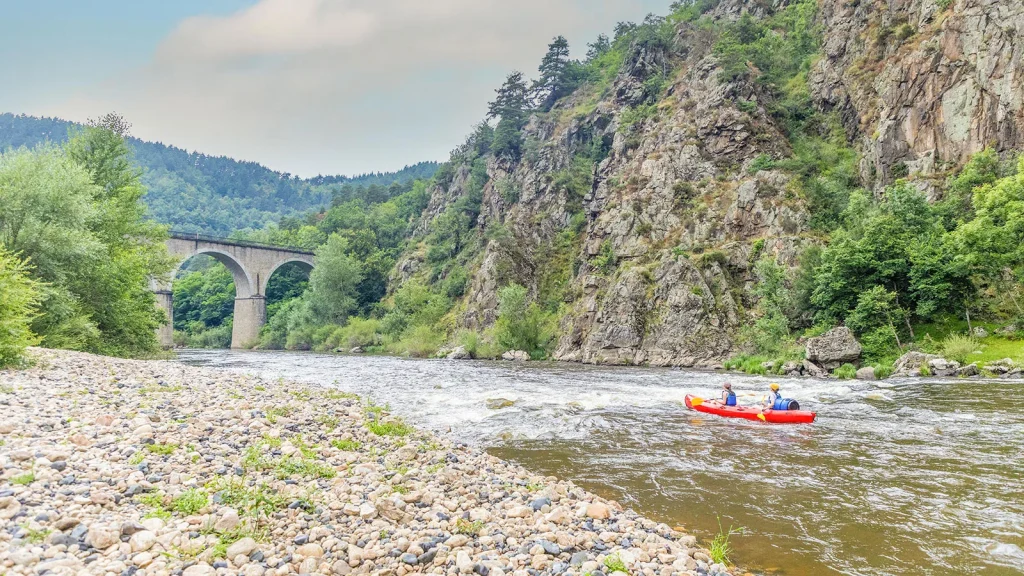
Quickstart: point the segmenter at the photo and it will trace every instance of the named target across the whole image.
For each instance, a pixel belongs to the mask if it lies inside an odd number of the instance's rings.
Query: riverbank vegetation
[[[21,148],[0,153],[0,284],[0,327],[0,343],[4,364],[13,364],[26,344],[39,343],[49,347],[73,349],[120,356],[145,356],[158,352],[155,331],[164,317],[155,307],[148,279],[168,272],[173,264],[165,249],[166,229],[147,219],[141,200],[144,190],[124,139],[129,127],[117,115],[109,115],[76,132],[64,146],[45,144],[32,149]]]

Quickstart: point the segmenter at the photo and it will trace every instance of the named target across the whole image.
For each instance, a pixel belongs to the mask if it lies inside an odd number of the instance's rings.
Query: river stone
[[[808,339],[806,346],[806,358],[812,362],[828,370],[832,370],[846,363],[856,362],[862,353],[862,348],[855,338],[851,330],[844,326],[839,326],[818,337]]]
[[[512,350],[506,352],[502,354],[502,359],[509,361],[526,361],[530,360],[530,356],[527,352],[519,350]]]
[[[610,510],[608,506],[599,502],[595,502],[587,505],[586,510],[586,516],[593,519],[606,519],[610,517]]]
[[[509,399],[501,398],[490,398],[485,401],[486,408],[493,410],[498,410],[514,406],[514,401]]]
[[[469,359],[471,356],[464,346],[458,346],[447,355],[447,359],[460,360],[465,359]]]
[[[933,359],[940,359],[938,355],[927,354],[920,352],[912,351],[906,353],[896,360],[893,367],[894,375],[899,376],[916,376],[920,375],[920,368]]]
[[[239,555],[248,556],[252,551],[256,549],[257,545],[256,541],[250,537],[245,537],[235,542],[228,547],[227,552],[227,557],[233,558]]]
[[[861,380],[873,381],[877,379],[874,367],[869,366],[861,368],[856,371],[856,379]]]

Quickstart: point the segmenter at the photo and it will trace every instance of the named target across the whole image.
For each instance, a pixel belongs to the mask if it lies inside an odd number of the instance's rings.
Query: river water
[[[427,360],[269,352],[187,351],[179,354],[183,362],[332,386],[367,396],[414,423],[476,445],[537,472],[565,478],[656,520],[683,526],[700,538],[710,538],[721,526],[745,529],[734,538],[733,562],[759,573],[793,576],[830,575],[1024,575],[1024,383],[944,380],[866,383],[776,378],[786,395],[819,414],[814,425],[774,425],[721,418],[687,411],[681,404],[685,393],[713,396],[728,379],[743,403],[759,401],[770,379],[682,370],[596,367],[567,364]]]

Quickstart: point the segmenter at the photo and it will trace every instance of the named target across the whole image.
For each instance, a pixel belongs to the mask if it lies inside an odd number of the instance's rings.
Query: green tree
[[[327,242],[316,250],[316,266],[310,275],[309,286],[307,296],[311,310],[318,320],[317,324],[332,323],[342,325],[357,307],[357,287],[362,279],[362,268],[360,262],[350,254],[347,239],[334,233],[328,238]]]
[[[25,347],[39,343],[39,338],[30,330],[31,322],[38,313],[38,309],[42,296],[38,282],[29,276],[29,264],[6,251],[0,245],[0,369],[16,365],[22,362]]]
[[[548,47],[548,51],[543,58],[539,67],[540,77],[533,82],[532,91],[541,111],[549,111],[559,99],[571,93],[578,85],[579,65],[570,59],[569,43],[564,36],[557,36]]]
[[[521,155],[523,142],[521,130],[525,124],[529,105],[529,93],[525,79],[521,72],[513,72],[506,79],[503,85],[496,92],[498,97],[488,105],[488,118],[499,118],[491,148],[496,157],[517,162]]]
[[[548,348],[554,340],[556,326],[553,316],[545,313],[536,302],[529,302],[526,288],[517,284],[511,284],[498,291],[498,317],[494,327],[495,338],[499,344],[507,350],[522,350],[528,352],[533,358],[542,358],[548,355]]]

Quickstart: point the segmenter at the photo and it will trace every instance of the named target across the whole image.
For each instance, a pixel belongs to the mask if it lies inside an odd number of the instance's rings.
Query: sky
[[[81,121],[116,110],[133,123],[133,136],[202,152],[253,161],[304,177],[394,170],[424,160],[444,160],[485,115],[487,103],[510,70],[520,70],[532,77],[553,36],[566,35],[576,57],[584,55],[587,43],[622,20],[639,21],[649,12],[664,14],[671,0],[35,0],[30,2],[0,0],[4,12],[0,49],[0,111]]]

